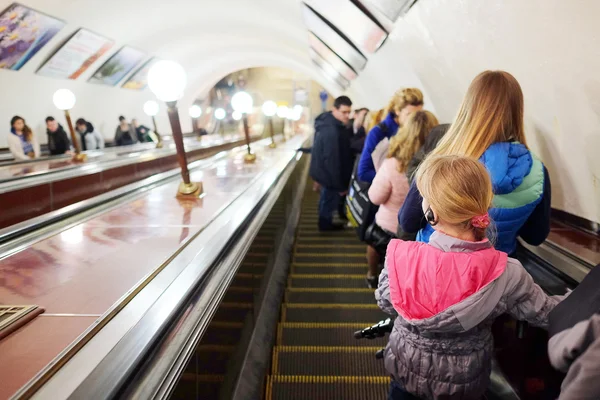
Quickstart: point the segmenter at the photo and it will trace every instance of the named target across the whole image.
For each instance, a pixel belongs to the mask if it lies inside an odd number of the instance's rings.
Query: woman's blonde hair
[[[385,116],[392,111],[395,115],[399,115],[402,109],[409,105],[420,106],[424,104],[424,100],[423,93],[417,88],[405,88],[399,90],[394,94],[385,110]]]
[[[368,116],[365,118],[368,118],[368,122],[366,130],[367,134],[369,132],[382,121],[386,114],[385,113],[385,109],[379,109],[381,110],[376,110],[369,112]]]
[[[479,158],[487,149],[491,145],[498,142],[517,141],[527,146],[526,141],[523,122],[524,104],[523,94],[520,85],[512,75],[503,71],[484,71],[475,78],[469,87],[454,121],[432,154],[455,154]]]
[[[406,124],[400,128],[397,134],[391,138],[388,154],[388,158],[395,158],[398,162],[398,170],[401,174],[405,172],[409,163],[417,151],[423,144],[427,136],[433,128],[439,124],[435,115],[428,111],[417,111],[411,114]]]
[[[491,179],[484,165],[474,158],[455,155],[431,155],[419,166],[416,176],[416,182],[418,190],[435,211],[435,217],[450,225],[462,225],[465,229],[469,228],[474,231],[476,240],[483,240],[486,235],[486,228],[477,228],[472,225],[472,218],[487,214],[488,210],[492,206],[493,195]]]

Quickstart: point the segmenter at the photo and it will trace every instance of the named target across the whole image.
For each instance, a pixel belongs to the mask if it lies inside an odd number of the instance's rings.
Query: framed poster
[[[14,2],[0,14],[0,68],[14,70],[18,70],[55,36],[57,32],[65,26],[65,22],[34,10]]]
[[[349,66],[345,62],[345,61],[334,52],[324,43],[315,35],[311,32],[309,32],[309,41],[310,45],[319,55],[336,69],[340,75],[341,75],[347,80],[354,80],[357,76],[356,72]]]
[[[371,3],[383,14],[392,22],[394,22],[402,15],[406,14],[411,7],[415,4],[417,0],[367,0]]]
[[[144,52],[128,46],[124,46],[106,61],[92,76],[89,80],[89,82],[114,86],[119,82],[137,65],[138,65],[145,56]]]
[[[114,45],[114,41],[82,28],[71,37],[38,69],[37,74],[44,76],[59,78],[77,79],[82,74],[99,58],[109,50]]]
[[[149,69],[159,60],[156,58],[152,58],[147,61],[133,74],[128,78],[122,86],[124,88],[135,90],[144,90],[147,85],[147,78]]]

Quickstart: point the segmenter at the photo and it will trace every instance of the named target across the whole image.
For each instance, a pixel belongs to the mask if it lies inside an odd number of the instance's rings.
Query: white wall
[[[381,106],[388,92],[395,88],[419,82],[426,95],[426,104],[435,105],[435,111],[441,121],[450,123],[469,84],[475,75],[486,69],[503,69],[515,75],[522,85],[526,102],[526,129],[530,147],[543,159],[549,170],[553,188],[553,206],[594,221],[600,221],[600,79],[597,74],[600,69],[600,29],[596,18],[600,15],[600,2],[585,0],[564,1],[560,0],[419,0],[407,16],[396,22],[391,36],[378,53],[371,57],[366,69],[352,86],[354,93],[372,93],[367,97],[372,106]],[[411,74],[403,74],[408,64]]]
[[[375,55],[368,55],[368,65],[348,91],[355,103],[373,108],[382,107],[397,88],[411,86],[421,87],[426,97],[426,106],[437,114],[441,121],[450,122],[469,83],[475,75],[485,69],[504,69],[514,74],[521,83],[526,97],[527,132],[530,144],[549,168],[553,185],[553,206],[595,221],[600,221],[600,162],[597,154],[600,147],[600,80],[595,76],[600,67],[599,29],[596,20],[600,12],[600,2],[587,0],[419,0],[407,16],[397,21],[386,43]],[[204,94],[224,75],[243,68],[266,66],[289,68],[311,76],[336,96],[340,89],[322,77],[312,65],[307,51],[308,37],[301,17],[301,0],[102,0],[23,0],[24,4],[66,20],[69,24],[19,72],[0,70],[0,86],[3,90],[0,106],[0,124],[5,123],[0,135],[5,137],[11,116],[18,113],[29,121],[44,142],[43,119],[50,114],[58,116],[51,103],[52,92],[59,87],[70,87],[79,98],[73,117],[85,116],[100,127],[108,138],[112,137],[118,115],[143,117],[141,106],[151,95],[148,91],[137,93],[123,89],[98,86],[85,83],[90,74],[119,47],[126,44],[145,50],[150,54],[179,61],[189,74],[189,88],[180,104],[184,112],[195,98]],[[116,40],[115,47],[75,82],[39,77],[33,72],[59,42],[80,27],[84,27]],[[159,129],[169,131],[164,111],[159,118]],[[190,129],[189,118],[181,117],[185,130]],[[0,0],[0,9],[11,2]]]

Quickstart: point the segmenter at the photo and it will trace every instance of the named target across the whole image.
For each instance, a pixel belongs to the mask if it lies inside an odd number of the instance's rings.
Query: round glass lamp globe
[[[152,117],[157,115],[159,111],[159,105],[156,101],[152,100],[148,100],[150,101],[145,102],[143,108],[145,114]]]
[[[293,108],[294,115],[299,114],[301,114],[303,111],[303,107],[300,105],[295,105]]]
[[[237,121],[241,120],[242,116],[242,113],[238,111],[234,111],[232,114],[232,118]]]
[[[148,86],[158,99],[165,102],[173,102],[179,100],[183,95],[185,87],[187,83],[187,76],[185,71],[181,65],[173,61],[165,60],[161,60],[154,64],[150,69],[148,73]]]
[[[234,110],[242,113],[251,113],[253,105],[253,100],[251,96],[246,92],[240,91],[233,96],[231,100],[231,105]]]
[[[217,108],[214,113],[215,118],[218,120],[222,120],[224,119],[226,115],[226,111],[222,108]]]
[[[202,110],[200,106],[196,105],[192,105],[189,109],[189,113],[190,117],[195,118],[199,118],[202,114]]]
[[[72,109],[76,102],[76,98],[73,92],[67,89],[59,89],[54,93],[53,98],[53,102],[56,107],[60,110],[68,110]]]
[[[286,118],[288,114],[289,111],[288,107],[284,106],[279,106],[277,110],[277,117],[282,118]]]
[[[276,114],[277,110],[277,106],[275,102],[273,101],[267,101],[262,105],[262,110],[265,116],[270,117],[274,116]]]

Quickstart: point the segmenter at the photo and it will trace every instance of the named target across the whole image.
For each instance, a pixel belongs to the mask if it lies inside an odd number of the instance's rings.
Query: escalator
[[[317,231],[317,195],[307,183],[308,158],[298,154],[296,166],[280,191],[271,193],[273,203],[266,201],[248,223],[247,231],[238,233],[213,270],[232,273],[231,281],[219,273],[212,273],[181,310],[158,341],[145,353],[121,387],[115,390],[116,398],[231,399],[381,399],[387,397],[389,378],[382,361],[376,359],[375,353],[386,345],[387,339],[355,340],[353,333],[386,317],[375,304],[373,291],[366,286],[365,248],[352,230],[324,233]],[[489,400],[515,400],[556,398],[563,377],[549,366],[546,354],[547,337],[545,331],[518,323],[507,317],[501,317],[493,324],[496,348],[490,388],[484,397]],[[578,284],[555,259],[551,262],[521,245],[518,256],[525,268],[550,295],[563,294]],[[210,288],[217,281],[223,289]]]

